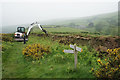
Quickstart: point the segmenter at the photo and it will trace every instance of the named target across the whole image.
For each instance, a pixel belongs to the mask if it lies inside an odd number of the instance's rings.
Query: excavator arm
[[[43,29],[41,25],[40,24],[36,22],[37,23],[32,23],[30,27],[28,28],[27,35],[28,36],[31,30],[34,26],[38,26],[40,29],[41,30],[46,34],[47,34],[47,31]]]

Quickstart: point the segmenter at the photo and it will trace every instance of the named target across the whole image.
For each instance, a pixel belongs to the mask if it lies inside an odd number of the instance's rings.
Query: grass
[[[94,50],[92,52],[88,51],[87,47],[85,46],[78,46],[82,48],[83,48],[83,52],[80,53],[79,51],[78,56],[78,61],[77,68],[75,71],[74,66],[74,54],[64,53],[61,51],[65,49],[70,49],[69,45],[59,44],[58,42],[54,41],[53,41],[48,37],[40,37],[32,35],[29,37],[29,41],[25,44],[22,43],[24,42],[11,42],[13,43],[7,42],[3,42],[3,45],[10,46],[10,47],[3,51],[2,56],[3,62],[3,66],[2,64],[3,70],[2,77],[5,78],[95,78],[95,77],[90,71],[92,67],[96,66],[96,58],[93,56]],[[36,44],[34,43],[39,43],[41,44],[50,46],[51,50],[51,53],[43,57],[45,57],[45,58],[38,61],[34,61],[28,60],[25,59],[22,53],[23,48],[29,44]]]
[[[91,33],[93,32],[89,32],[89,30],[85,30],[77,28],[67,27],[61,27],[63,26],[59,27],[53,28],[55,27],[51,28],[46,28],[48,27],[44,28],[44,27],[42,28],[46,30],[48,34],[50,34],[55,35],[53,34],[57,35],[55,34],[60,35],[65,35],[63,36],[68,35],[76,35],[87,36],[85,37],[89,36],[93,37],[104,36],[110,36],[108,35],[99,34],[101,35],[97,34],[93,33],[95,32]],[[31,31],[31,33],[43,34],[45,33],[41,31],[38,27],[34,27]],[[50,27],[51,27],[51,26],[50,25]]]
[[[48,33],[80,33],[81,31],[85,31],[80,29],[68,27],[62,27],[50,28],[46,28],[42,27],[46,30],[47,30]],[[42,32],[39,28],[35,27],[37,28],[33,28],[32,32],[35,33],[41,33]]]

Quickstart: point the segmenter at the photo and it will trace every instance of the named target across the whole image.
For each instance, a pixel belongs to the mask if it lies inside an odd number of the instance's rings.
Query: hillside
[[[114,13],[109,13],[103,14],[92,16],[80,18],[75,19],[77,18],[60,21],[62,20],[59,20],[57,22],[57,20],[49,22],[51,24],[57,25],[61,25],[66,27],[70,27],[77,28],[91,32],[98,32],[105,35],[118,35],[118,12],[112,12]]]
[[[92,16],[79,18],[60,19],[58,19],[44,22],[41,24],[48,24],[43,26],[47,26],[52,27],[52,26],[67,27],[76,28],[81,31],[81,30],[86,32],[95,33],[99,33],[105,35],[111,35],[116,36],[114,35],[120,35],[120,34],[118,34],[118,12],[112,12],[114,13],[109,13]],[[48,31],[50,29],[49,27]]]
[[[118,12],[115,12],[111,13],[102,14],[91,16],[78,18],[74,18],[70,19],[71,18],[67,19],[60,20],[62,19],[58,20],[60,19],[56,20],[58,19],[54,20],[52,20],[46,23],[49,24],[62,25],[71,25],[69,24],[74,23],[76,25],[83,25],[87,26],[87,24],[91,22],[95,22],[95,23],[102,20],[105,21],[107,21],[109,23],[113,21],[113,23],[114,21],[116,25],[118,21],[117,22],[118,18]]]

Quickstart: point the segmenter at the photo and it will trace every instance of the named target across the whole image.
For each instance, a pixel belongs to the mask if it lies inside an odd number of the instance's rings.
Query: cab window
[[[24,33],[25,32],[25,28],[23,27],[18,27],[17,29],[17,33],[18,32]]]

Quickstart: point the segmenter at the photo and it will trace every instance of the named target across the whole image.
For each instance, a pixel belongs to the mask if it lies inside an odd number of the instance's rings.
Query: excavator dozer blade
[[[24,41],[25,40],[22,38],[16,38],[13,40],[20,42]],[[24,39],[27,41],[28,41],[28,38]]]

